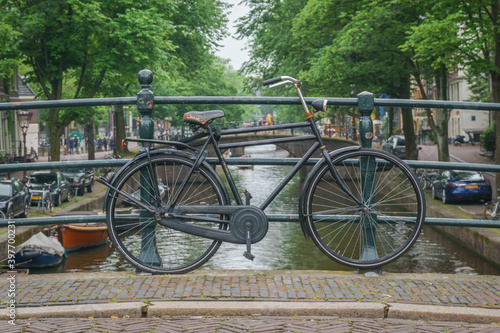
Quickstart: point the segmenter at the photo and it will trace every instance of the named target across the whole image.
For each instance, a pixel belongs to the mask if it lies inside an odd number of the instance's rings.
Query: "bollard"
[[[141,117],[139,128],[139,132],[140,138],[147,139],[153,139],[154,133],[154,123],[151,118],[154,108],[154,93],[149,89],[154,77],[150,70],[141,70],[138,75],[138,79],[142,89],[137,95],[137,107]],[[157,251],[155,232],[156,223],[150,223],[154,218],[154,214],[141,209],[139,216],[139,223],[146,224],[142,229],[142,236],[141,251],[138,259],[147,264],[155,266],[161,266],[161,259]],[[154,190],[150,188],[149,176],[146,171],[141,171],[140,179],[141,185],[140,195],[143,202],[151,202],[151,193],[154,193]],[[143,143],[142,152],[146,149]]]

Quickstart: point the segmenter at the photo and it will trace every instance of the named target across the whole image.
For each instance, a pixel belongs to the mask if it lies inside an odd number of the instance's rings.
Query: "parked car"
[[[65,201],[69,201],[70,186],[68,181],[64,178],[63,174],[59,171],[39,171],[35,172],[32,172],[29,177],[29,183],[31,194],[31,204],[38,203],[38,201],[42,199],[43,190],[49,188],[48,184],[51,184],[50,189],[52,201],[54,206],[58,206]]]
[[[402,159],[406,159],[405,139],[403,135],[392,135],[385,141],[383,143],[382,149],[385,151],[389,152]],[[416,146],[417,152],[417,158],[418,156],[418,149]]]
[[[485,179],[484,175],[480,172],[473,171],[453,170],[447,170],[442,172],[440,178],[432,183],[432,194],[435,199],[441,198],[445,204],[455,200],[478,200],[491,201],[492,197],[492,188],[489,180]]]
[[[89,193],[93,191],[94,177],[94,173],[92,169],[76,168],[71,169],[67,169],[62,171],[64,177],[69,183],[71,189],[80,196],[84,195],[85,187]]]
[[[0,209],[4,214],[6,218],[11,219],[15,217],[28,217],[29,203],[29,195],[26,189],[23,185],[19,180],[0,180]]]

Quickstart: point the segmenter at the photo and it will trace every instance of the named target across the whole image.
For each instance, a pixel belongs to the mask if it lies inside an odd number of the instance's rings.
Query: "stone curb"
[[[15,309],[15,318],[18,319],[41,318],[87,318],[91,317],[96,318],[109,318],[113,317],[122,318],[126,317],[133,318],[141,318],[143,315],[143,310],[146,305],[142,302],[129,302],[127,303],[90,304],[80,305],[48,306],[40,307],[18,308]],[[0,312],[0,320],[7,320],[11,319],[7,308]]]
[[[241,316],[252,315],[279,316],[293,316],[297,315],[316,316],[360,317],[361,318],[384,318],[385,305],[378,303],[344,302],[335,303],[333,302],[326,303],[318,302],[289,302],[257,301],[218,301],[214,302],[194,301],[177,301],[173,302],[154,302],[148,307],[147,316],[152,317],[162,316],[203,315]]]
[[[133,318],[171,316],[254,316],[258,315],[267,316],[327,316],[359,318],[379,318],[413,320],[462,322],[484,324],[500,323],[500,309],[491,309],[464,307],[407,304],[395,303],[386,304],[373,302],[306,302],[254,301],[156,301],[148,305],[142,302],[74,305],[21,308],[16,309],[16,319],[41,318]],[[0,320],[9,320],[8,310],[4,309],[0,314]]]
[[[488,309],[482,308],[460,307],[434,306],[394,303],[389,304],[389,309],[387,318],[396,319],[422,320],[429,321],[459,321],[471,323],[483,323],[485,324],[500,323],[500,309]]]

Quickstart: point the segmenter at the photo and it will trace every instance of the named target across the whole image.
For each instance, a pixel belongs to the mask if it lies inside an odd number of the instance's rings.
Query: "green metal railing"
[[[142,118],[139,133],[141,138],[153,138],[154,123],[151,117],[153,113],[155,104],[220,104],[289,105],[300,105],[300,99],[291,97],[155,97],[153,92],[149,89],[153,79],[152,73],[146,69],[139,73],[139,80],[142,89],[136,97],[105,98],[7,103],[0,103],[0,112],[31,109],[64,108],[121,105],[131,105],[136,104]],[[329,105],[358,107],[361,114],[359,127],[360,133],[360,142],[363,147],[371,147],[373,135],[373,127],[370,115],[376,106],[395,107],[454,109],[500,111],[500,104],[492,103],[483,103],[444,101],[390,99],[376,99],[371,93],[363,92],[355,98],[327,98]],[[30,170],[50,170],[74,168],[120,167],[129,160],[121,159],[113,160],[77,161],[8,164],[0,166],[0,172]],[[105,222],[105,216],[85,216],[70,216],[16,219],[15,222],[17,226],[48,225],[63,223],[78,223]],[[500,172],[500,165],[420,161],[406,161],[408,165],[414,168],[455,169],[496,172]],[[457,226],[466,226],[496,228],[500,228],[500,221],[490,221],[471,219],[452,219],[427,217],[425,221],[426,225]],[[282,159],[228,158],[227,164],[278,165],[294,165],[299,159],[294,158]],[[296,222],[300,219],[297,214],[267,214],[269,221],[276,222]],[[9,220],[0,221],[0,227],[8,226]],[[211,158],[207,158],[208,163],[216,164],[218,160]],[[315,164],[319,159],[311,159],[307,164]],[[315,98],[306,98],[306,102],[310,104]]]

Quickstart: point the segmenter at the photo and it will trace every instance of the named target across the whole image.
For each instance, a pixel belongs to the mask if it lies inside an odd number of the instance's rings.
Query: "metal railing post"
[[[373,137],[373,123],[370,116],[374,108],[374,97],[372,93],[367,92],[363,92],[357,95],[358,101],[358,109],[360,113],[359,130],[360,140],[362,148],[371,148]],[[371,217],[363,216],[361,220],[361,226],[363,234],[363,252],[361,256],[364,260],[369,260],[378,258],[376,243],[376,230],[377,226],[372,222],[377,220],[376,213],[371,213]],[[373,198],[372,193],[375,170],[375,158],[371,157],[361,157],[361,166],[363,197],[363,203],[369,206]]]
[[[139,132],[140,138],[147,139],[153,139],[154,135],[154,123],[151,117],[154,107],[154,95],[150,88],[153,78],[153,73],[149,70],[141,70],[138,75],[138,79],[142,89],[137,95],[137,107],[141,116],[141,120],[139,126]],[[139,216],[139,222],[145,226],[141,226],[142,234],[141,252],[138,259],[145,263],[155,266],[161,266],[161,259],[157,251],[155,232],[155,223],[151,223],[154,218],[153,214],[141,209]],[[141,170],[140,178],[141,186],[140,192],[141,200],[145,202],[151,202],[151,193],[155,193],[150,187],[149,175],[146,170]],[[142,146],[141,151],[146,150]]]
[[[358,94],[358,109],[361,115],[359,123],[359,130],[361,146],[364,148],[371,148],[374,134],[373,133],[373,122],[370,116],[374,109],[374,97],[372,93],[366,91]]]

